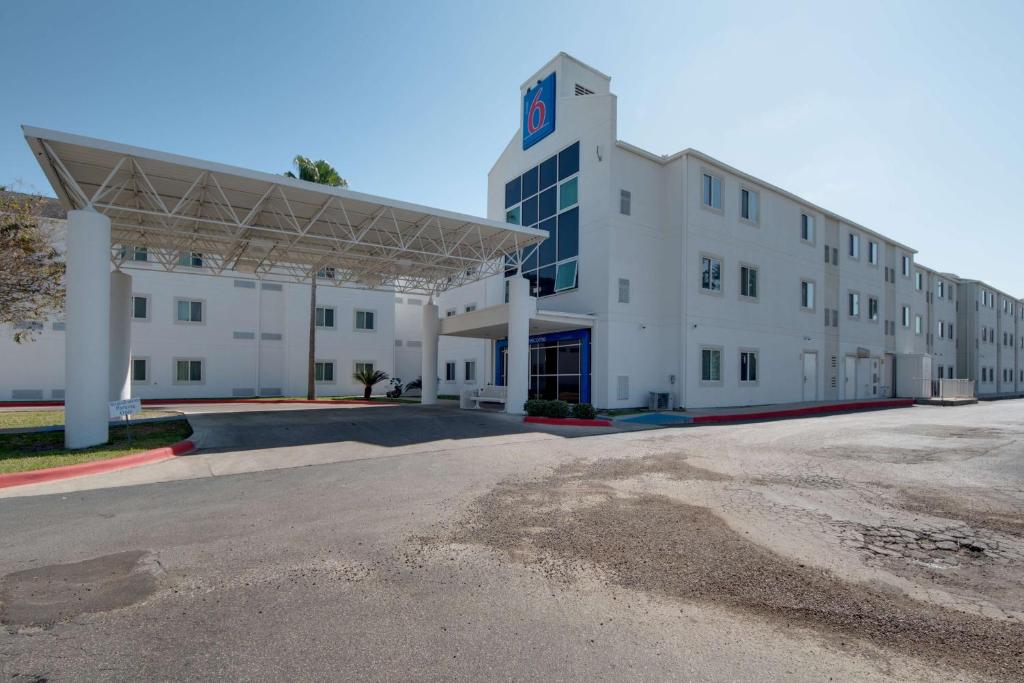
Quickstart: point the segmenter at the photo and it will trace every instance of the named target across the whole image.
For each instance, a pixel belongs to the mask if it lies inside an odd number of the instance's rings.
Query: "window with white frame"
[[[625,304],[630,302],[630,279],[620,278],[618,280],[618,302]]]
[[[325,266],[317,271],[317,278],[321,279],[330,280],[336,280],[336,271],[335,267],[331,266]]]
[[[445,363],[445,382],[455,382],[456,378],[456,363],[453,361],[449,361]]]
[[[902,306],[901,310],[902,316],[902,326],[909,329],[911,321],[911,309],[907,306]]]
[[[336,311],[335,307],[319,306],[315,308],[315,324],[317,328],[330,329],[334,329],[336,326]]]
[[[758,355],[756,351],[740,351],[740,382],[747,383],[758,382]]]
[[[131,374],[131,379],[132,383],[145,384],[149,382],[149,360],[146,358],[139,358],[137,357],[132,359]]]
[[[375,330],[375,312],[368,310],[357,310],[355,312],[355,329],[363,331],[371,331]]]
[[[177,264],[180,266],[198,268],[203,268],[203,254],[195,251],[186,251],[179,253]]]
[[[758,269],[752,266],[744,265],[740,267],[740,292],[741,296],[749,298],[757,298],[758,294]]]
[[[939,319],[938,323],[937,334],[939,338],[945,338],[945,322]]]
[[[868,241],[868,259],[870,264],[877,265],[878,261],[878,246],[877,242],[873,241]]]
[[[923,276],[922,272],[918,271],[915,274],[915,289],[918,291],[922,290],[923,284]]]
[[[133,295],[132,312],[132,317],[136,320],[149,320],[149,297],[142,295]]]
[[[806,309],[814,309],[815,305],[815,300],[814,283],[807,280],[801,280],[801,308]]]
[[[148,248],[144,247],[134,247],[132,250],[131,257],[133,261],[140,262],[148,262]]]
[[[373,362],[367,361],[355,361],[354,364],[354,374],[364,374],[373,373],[375,370],[375,366]]]
[[[335,362],[328,360],[322,360],[314,362],[315,376],[315,381],[319,383],[333,383],[335,380]]]
[[[717,292],[721,291],[721,261],[719,258],[710,256],[702,256],[701,281],[701,288],[706,291],[713,292]]]
[[[709,173],[703,173],[703,204],[707,207],[718,210],[722,210],[722,196],[721,191],[722,181],[720,177]]]
[[[204,380],[204,361],[201,359],[175,359],[175,384],[201,384]]]
[[[624,190],[620,190],[620,213],[627,216],[631,215],[631,192],[623,189]]]
[[[805,213],[801,213],[801,239],[807,242],[813,243],[815,239],[814,228],[814,217]]]
[[[721,350],[716,348],[703,348],[701,351],[701,382],[721,382]]]
[[[740,192],[740,214],[742,218],[751,222],[757,223],[759,219],[759,193],[753,190],[742,188]]]
[[[876,297],[869,297],[868,302],[868,319],[872,321],[876,321],[879,319],[878,300]]]
[[[464,380],[468,383],[476,381],[476,360],[466,360],[464,363]]]
[[[856,292],[848,292],[848,317],[860,317],[860,294]]]
[[[176,321],[183,323],[202,323],[204,318],[203,313],[203,301],[199,300],[176,299]]]
[[[477,304],[474,303],[465,305],[464,310],[465,313],[469,313],[473,312],[477,310]]]
[[[922,315],[918,314],[914,316],[914,327],[916,335],[921,335],[923,330],[923,320]]]
[[[905,277],[910,277],[911,271],[911,257],[907,255],[903,255],[901,260],[902,266],[902,275]]]
[[[456,315],[457,313],[457,309],[453,307],[447,309],[445,315],[447,317],[452,317]]]
[[[859,259],[860,255],[860,236],[854,233],[849,233],[848,238],[848,256],[855,259]]]

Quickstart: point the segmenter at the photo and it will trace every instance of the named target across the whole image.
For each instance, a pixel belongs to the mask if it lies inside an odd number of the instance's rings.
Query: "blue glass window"
[[[526,172],[522,175],[522,195],[524,198],[529,197],[537,193],[538,189],[538,168],[534,167]]]
[[[579,252],[579,244],[578,229],[579,225],[578,207],[559,215],[558,220],[558,240],[557,259],[560,261],[577,256]]]
[[[538,266],[538,257],[539,245],[534,245],[523,250],[522,261],[522,267],[524,271],[536,270]]]
[[[543,190],[554,185],[557,181],[557,155],[548,159],[541,164],[539,168],[539,188]]]
[[[523,201],[521,206],[522,210],[521,219],[522,217],[522,225],[527,226],[531,226],[538,222],[538,199],[536,195]]]
[[[506,209],[518,203],[521,199],[521,177],[518,177],[506,183],[505,190],[505,207]]]
[[[544,220],[555,215],[557,203],[557,187],[551,187],[539,194],[539,219]]]
[[[554,293],[555,289],[555,282],[556,268],[552,264],[551,266],[542,267],[537,273],[537,278],[538,296],[546,296]]]
[[[554,288],[556,292],[575,288],[577,285],[576,281],[577,267],[578,262],[575,260],[559,264],[557,268],[555,285]]]
[[[540,224],[539,228],[545,230],[549,233],[549,237],[540,244],[539,250],[539,265],[547,265],[555,262],[556,258],[556,220],[552,218]]]
[[[518,225],[520,224],[520,207],[516,206],[506,211],[506,222]]]
[[[559,180],[563,180],[579,171],[579,143],[577,142],[559,153],[558,158],[559,162],[558,175]]]

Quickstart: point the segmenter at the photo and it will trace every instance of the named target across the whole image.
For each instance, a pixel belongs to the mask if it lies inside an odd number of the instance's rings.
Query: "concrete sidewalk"
[[[885,399],[806,402],[736,407],[711,408],[666,412],[652,412],[614,418],[616,424],[625,424],[661,426],[678,426],[793,418],[835,413],[893,408],[910,407],[914,404],[914,399],[887,398]]]

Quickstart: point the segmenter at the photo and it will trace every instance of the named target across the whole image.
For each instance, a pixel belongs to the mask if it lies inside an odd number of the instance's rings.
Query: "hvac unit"
[[[670,411],[674,409],[673,395],[668,392],[649,392],[649,398],[648,409],[652,411],[666,410]]]

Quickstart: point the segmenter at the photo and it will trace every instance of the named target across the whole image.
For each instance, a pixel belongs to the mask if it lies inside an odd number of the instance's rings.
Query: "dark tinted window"
[[[532,226],[538,221],[538,200],[537,195],[526,199],[522,203],[522,226]]]
[[[556,219],[550,219],[537,226],[549,233],[550,237],[542,242],[539,249],[539,265],[547,265],[555,262],[556,258],[556,234],[555,236],[556,223]]]
[[[578,255],[579,244],[578,231],[578,209],[573,209],[559,215],[558,220],[558,243],[557,256],[558,260],[562,260],[573,257]]]
[[[551,187],[539,194],[539,219],[544,220],[555,215],[557,203],[557,187]]]
[[[557,180],[557,155],[548,159],[541,164],[539,168],[539,185],[541,190],[548,188],[555,184]]]
[[[553,265],[541,268],[538,272],[538,283],[539,291],[538,296],[546,296],[554,293],[555,275],[555,268]]]
[[[528,247],[523,250],[523,264],[522,266],[525,271],[534,270],[538,267],[538,259],[539,245]]]
[[[521,199],[521,177],[518,177],[506,183],[505,192],[505,208],[508,208],[518,203]]]
[[[558,170],[559,180],[562,180],[576,173],[579,169],[579,144],[578,141],[558,154]]]
[[[523,197],[528,197],[538,192],[538,168],[534,167],[526,172],[522,176],[522,193]]]

